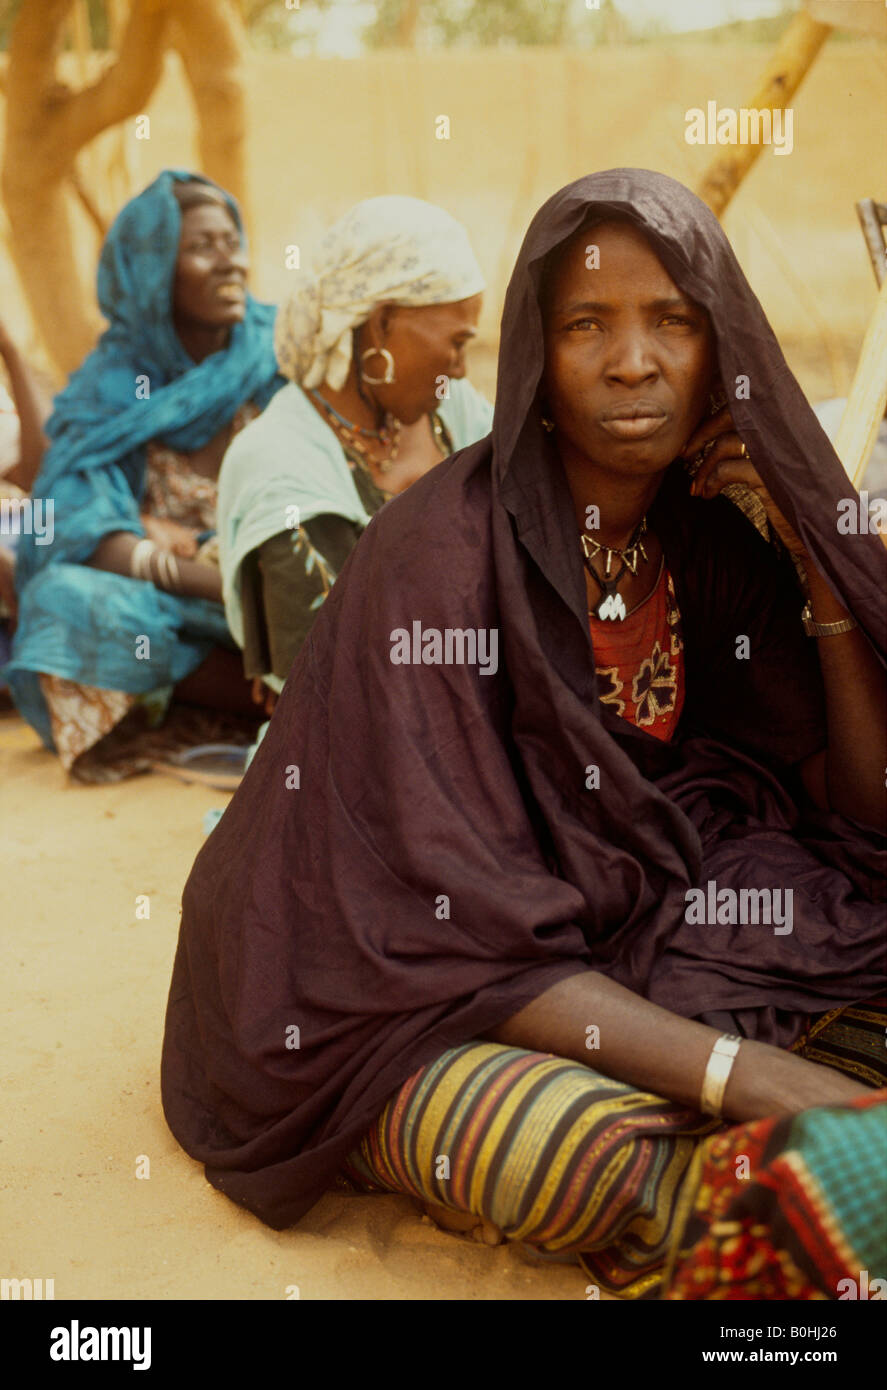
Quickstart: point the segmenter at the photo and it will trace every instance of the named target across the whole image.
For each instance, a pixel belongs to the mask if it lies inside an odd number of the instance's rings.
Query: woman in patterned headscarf
[[[226,610],[232,633],[243,648],[246,673],[279,691],[318,609],[359,536],[377,509],[452,452],[483,437],[489,431],[493,409],[465,380],[464,351],[476,331],[484,280],[463,227],[442,209],[411,197],[383,196],[358,203],[325,234],[311,275],[300,272],[297,287],[278,315],[274,341],[281,370],[290,380],[267,412],[232,443],[220,473],[219,532]]]

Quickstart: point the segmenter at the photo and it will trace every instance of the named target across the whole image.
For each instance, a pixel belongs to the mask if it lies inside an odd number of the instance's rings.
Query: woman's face
[[[202,204],[183,211],[179,248],[173,288],[173,316],[177,325],[220,328],[241,321],[246,313],[246,282],[249,262],[237,227],[229,213],[220,206]]]
[[[703,415],[715,369],[713,337],[707,313],[681,293],[640,231],[625,222],[602,222],[575,235],[565,246],[548,284],[544,308],[545,352],[544,390],[548,413],[555,423],[559,443],[604,469],[640,477],[662,471],[680,451]]]
[[[405,424],[411,424],[438,407],[445,397],[446,381],[466,376],[465,353],[468,344],[475,335],[483,297],[478,294],[462,301],[418,308],[379,304],[360,333],[360,349],[363,354],[370,347],[386,347],[394,359],[395,381],[388,385],[370,385],[368,389],[383,408]],[[385,372],[385,360],[377,353],[366,358],[363,368],[367,375],[380,378]]]

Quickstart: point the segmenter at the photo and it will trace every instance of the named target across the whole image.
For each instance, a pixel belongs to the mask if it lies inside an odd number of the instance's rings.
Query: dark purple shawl
[[[675,283],[710,312],[724,384],[748,375],[751,399],[730,400],[736,425],[769,490],[883,659],[887,642],[887,551],[876,535],[838,536],[836,503],[853,489],[793,376],[714,215],[682,185],[654,172],[620,169],[582,179],[558,193],[534,217],[505,299],[493,436],[446,461],[375,516],[326,602],[294,667],[257,758],[189,876],[168,1009],[161,1077],[168,1125],[215,1186],[277,1228],[296,1222],[332,1181],[341,1162],[401,1082],[445,1049],[482,1035],[565,976],[594,967],[674,1011],[786,1046],[807,1014],[872,995],[884,984],[884,840],[850,821],[812,809],[791,766],[826,745],[823,696],[814,642],[800,628],[802,600],[788,556],[764,540],[730,501],[691,499],[680,460],[669,469],[651,514],[672,572],[683,620],[689,694],[677,739],[669,746],[617,718],[598,701],[574,511],[565,478],[540,424],[536,394],[544,357],[537,289],[543,258],[595,212],[624,211],[646,230]],[[793,933],[777,936],[769,926],[689,926],[684,920],[686,889],[713,879],[721,887],[794,889]],[[417,620],[426,628],[498,629],[499,672],[484,676],[475,665],[392,665],[390,633]],[[749,635],[751,659],[735,659],[735,637]],[[600,789],[586,789],[587,766],[600,768]]]

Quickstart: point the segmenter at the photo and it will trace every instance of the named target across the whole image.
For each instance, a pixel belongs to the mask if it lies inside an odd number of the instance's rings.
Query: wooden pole
[[[107,164],[107,176],[110,193],[110,207],[114,213],[134,196],[143,181],[140,176],[140,155],[143,142],[134,140],[126,124],[122,123],[114,128],[112,145]],[[108,27],[108,47],[113,52],[119,52],[127,20],[127,0],[106,0],[106,11]]]
[[[749,110],[783,109],[800,85],[831,30],[831,26],[814,20],[802,10],[795,15],[776,48],[748,105]],[[698,194],[720,218],[737,188],[760,154],[762,144],[750,144],[726,146],[714,158],[697,189]]]
[[[869,323],[863,343],[857,368],[835,442],[835,448],[854,486],[858,489],[887,405],[887,277],[881,285],[876,306]]]

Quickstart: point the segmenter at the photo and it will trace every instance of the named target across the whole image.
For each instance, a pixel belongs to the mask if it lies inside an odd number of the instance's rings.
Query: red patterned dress
[[[643,601],[621,621],[597,618],[588,614],[601,702],[618,714],[663,741],[671,741],[679,721],[685,697],[683,645],[679,615],[671,576],[662,561],[656,586]]]

